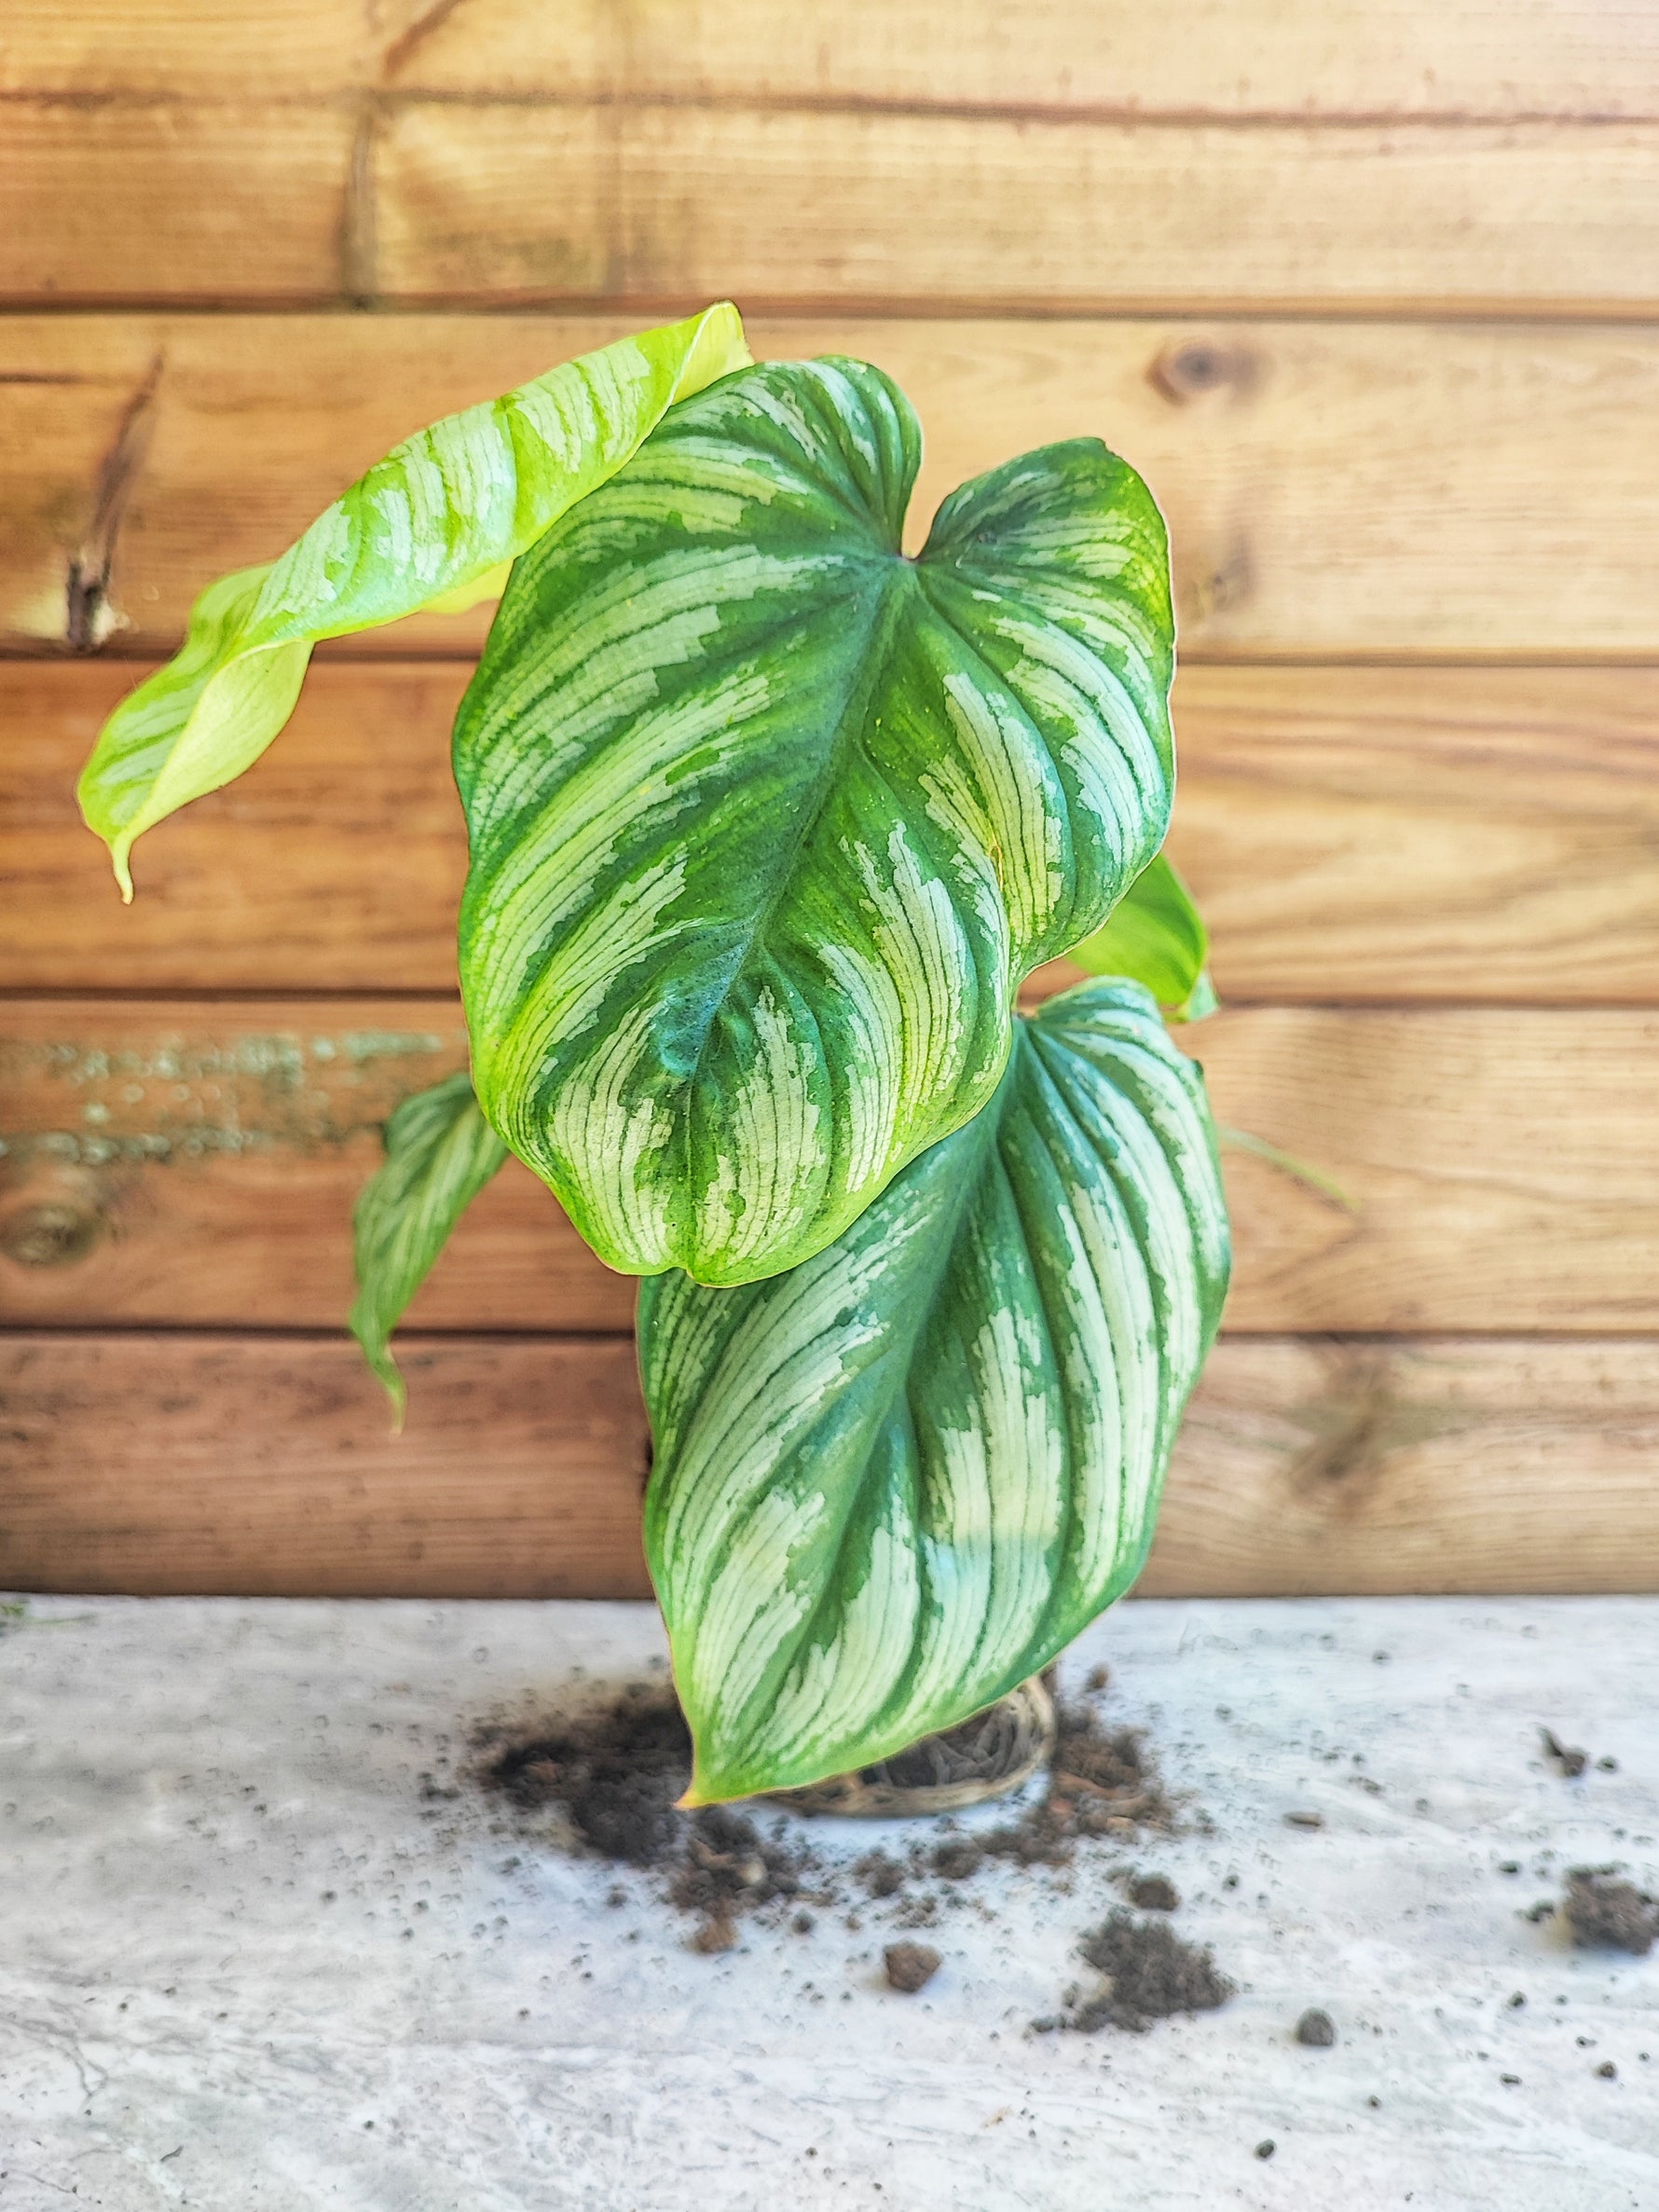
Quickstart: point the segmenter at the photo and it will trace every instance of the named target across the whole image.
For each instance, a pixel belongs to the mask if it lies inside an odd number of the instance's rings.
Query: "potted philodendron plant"
[[[948,497],[919,556],[900,550],[921,435],[909,403],[879,369],[844,358],[753,364],[734,309],[726,305],[576,360],[399,446],[271,565],[226,577],[199,598],[182,652],[117,708],[81,780],[81,803],[130,897],[129,853],[141,831],[252,765],[292,711],[313,642],[417,612],[501,600],[453,736],[471,849],[459,952],[473,1068],[401,1105],[357,1215],[357,1336],[402,1408],[389,1335],[466,1203],[513,1152],[546,1184],[603,1262],[640,1278],[638,1356],[654,1441],[644,1538],[695,1750],[690,1805],[824,1782],[973,1717],[1035,1675],[1140,1572],[1176,1425],[1215,1331],[1228,1272],[1227,1228],[1201,1076],[1165,1026],[1206,1007],[1203,929],[1161,851],[1171,807],[1172,625],[1165,529],[1141,478],[1092,437],[1011,460]],[[1034,968],[1065,954],[1091,977],[1022,1015],[1016,995]]]

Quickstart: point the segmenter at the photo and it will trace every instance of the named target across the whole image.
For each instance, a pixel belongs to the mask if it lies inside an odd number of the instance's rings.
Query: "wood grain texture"
[[[384,1396],[350,1343],[276,1338],[40,1335],[0,1339],[7,1419],[0,1463],[0,1585],[183,1594],[438,1594],[630,1597],[649,1594],[638,1532],[647,1436],[630,1341],[416,1341],[403,1349],[413,1414],[403,1435],[392,1435]]]
[[[1659,32],[1650,10],[1576,0],[1525,0],[1502,9],[1485,0],[1179,0],[1152,12],[1130,0],[841,0],[830,37],[814,14],[760,0],[468,0],[459,7],[420,0],[295,0],[281,8],[247,7],[237,0],[9,0],[0,92],[226,97],[254,84],[269,96],[310,96],[361,88],[482,98],[662,97],[728,103],[810,102],[1251,117],[1273,116],[1609,118],[1659,114]]]
[[[1659,1586],[1659,1374],[1652,1340],[1408,1340],[1380,1342],[1232,1340],[1219,1344],[1187,1418],[1142,1595],[1282,1595],[1655,1590]]]
[[[381,1156],[377,1131],[399,1098],[466,1063],[465,1036],[454,1000],[164,1006],[32,1002],[0,1008],[0,1312],[13,1320],[339,1327],[351,1300],[351,1206]],[[410,1314],[415,1326],[625,1331],[632,1324],[634,1285],[595,1259],[546,1190],[514,1161],[474,1204]]]
[[[340,295],[352,286],[342,251],[360,124],[345,106],[262,103],[253,87],[240,101],[220,104],[47,100],[7,102],[0,142],[0,299],[310,301]]]
[[[1172,848],[1211,921],[1219,986],[1232,1002],[1357,999],[1659,1004],[1659,669],[1239,666],[1186,666],[1174,694],[1182,774]],[[463,829],[448,770],[448,734],[467,666],[336,661],[316,666],[292,724],[254,772],[162,825],[140,848],[140,897],[124,909],[73,803],[73,782],[104,716],[140,673],[126,663],[0,663],[0,970],[10,987],[51,991],[446,991],[454,987],[454,919],[465,862]]]
[[[456,916],[466,864],[465,828],[449,769],[449,728],[471,669],[467,664],[324,663],[314,666],[292,722],[254,771],[166,822],[136,854],[138,894],[130,907],[121,905],[103,847],[80,820],[73,786],[105,717],[144,671],[123,662],[0,662],[0,875],[8,890],[0,916],[0,972],[10,989],[211,992],[417,991],[452,994],[456,987]]]
[[[375,294],[391,300],[542,301],[734,295],[767,305],[959,307],[966,303],[1052,312],[1458,309],[1651,312],[1659,301],[1659,125],[1611,122],[1589,135],[1547,122],[1445,128],[1417,121],[1328,128],[1285,120],[1241,131],[1212,123],[1105,122],[931,114],[598,104],[559,107],[403,103],[387,114],[374,142]]]
[[[1344,1188],[1352,1213],[1253,1156],[1227,1157],[1239,1257],[1227,1324],[1233,1331],[1659,1330],[1659,1156],[1651,1141],[1652,1102],[1659,1084],[1659,1013],[1615,1010],[1308,1008],[1238,1009],[1187,1034],[1206,1068],[1218,1118],[1312,1164]],[[349,1208],[376,1156],[372,1133],[397,1097],[465,1062],[457,1008],[445,1000],[210,1005],[19,1000],[1,1007],[0,1317],[25,1322],[333,1326],[346,1303]],[[527,1179],[491,1193],[435,1272],[417,1317],[430,1326],[565,1329],[625,1326],[627,1285],[589,1260],[552,1204]]]
[[[730,293],[775,306],[959,308],[967,303],[1028,312],[1296,310],[1646,313],[1659,301],[1659,121],[1608,119],[1588,130],[1556,120],[1205,120],[608,100],[559,103],[358,95],[260,103],[252,85],[240,101],[14,99],[0,158],[0,298],[94,301],[680,302]]]
[[[916,402],[928,440],[911,534],[918,543],[937,502],[960,481],[1030,447],[1077,433],[1101,433],[1145,474],[1172,522],[1183,650],[1187,658],[1479,655],[1659,657],[1659,472],[1639,466],[1659,405],[1659,328],[1196,322],[778,321],[750,320],[756,350],[771,358],[840,350],[879,362]],[[34,652],[65,639],[68,567],[88,540],[103,463],[158,358],[147,447],[113,546],[112,596],[121,651],[171,651],[195,595],[220,571],[274,556],[352,478],[409,430],[619,335],[630,319],[581,317],[284,317],[226,316],[20,316],[0,323],[0,645]],[[475,653],[488,622],[484,612],[429,618],[341,644],[355,653]]]
[[[1659,1079],[1659,1016],[1624,1011],[1490,1009],[1259,1008],[1221,1014],[1187,1038],[1206,1068],[1218,1120],[1276,1145],[1335,1180],[1353,1204],[1351,1213],[1258,1159],[1232,1153],[1227,1165],[1239,1261],[1226,1321],[1233,1330],[1650,1330],[1659,1326],[1659,1151],[1652,1143],[1652,1101]]]
[[[1129,0],[840,0],[829,35],[822,16],[766,0],[571,0],[551,12],[538,0],[468,0],[464,7],[430,9],[428,30],[392,46],[386,81],[399,87],[483,97],[631,95],[729,103],[802,102],[1220,116],[1637,117],[1659,113],[1659,29],[1641,8],[1596,7],[1584,0],[1527,0],[1502,10],[1483,0],[1182,0],[1150,10]]]
[[[8,1421],[0,1447],[0,1587],[92,1591],[397,1596],[612,1596],[647,1594],[638,1533],[645,1428],[626,1342],[425,1339],[405,1346],[411,1416],[401,1437],[388,1434],[383,1401],[349,1346],[290,1338],[21,1335],[0,1340]],[[1659,1587],[1659,1388],[1651,1341],[1594,1340],[1577,1344],[1433,1340],[1383,1343],[1222,1340],[1182,1436],[1144,1595],[1652,1590]]]

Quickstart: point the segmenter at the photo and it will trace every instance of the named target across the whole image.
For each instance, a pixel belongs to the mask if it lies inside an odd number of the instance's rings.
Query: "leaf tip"
[[[400,1435],[404,1432],[406,1410],[406,1385],[383,1337],[364,1329],[354,1312],[348,1324],[363,1353],[365,1363],[383,1387],[391,1405],[392,1416],[391,1434]]]
[[[130,865],[130,839],[122,838],[110,845],[112,868],[124,904],[131,905],[134,896],[134,886]]]

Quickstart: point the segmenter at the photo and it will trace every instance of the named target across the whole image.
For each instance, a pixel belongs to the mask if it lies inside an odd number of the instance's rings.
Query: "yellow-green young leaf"
[[[1092,438],[1053,446],[1003,465],[947,499],[917,559],[899,551],[921,438],[908,402],[875,368],[836,358],[745,370],[678,408],[633,461],[518,563],[456,727],[456,773],[469,819],[472,865],[461,916],[461,971],[481,1101],[507,1142],[551,1187],[602,1259],[646,1275],[675,1265],[711,1284],[758,1280],[810,1257],[850,1224],[907,1161],[969,1119],[993,1092],[1008,1054],[1016,988],[1029,969],[1098,927],[1163,840],[1172,774],[1167,707],[1172,644],[1166,537],[1155,502],[1132,469]]]
[[[656,1445],[646,1511],[647,1554],[669,1630],[676,1682],[695,1738],[692,1803],[810,1782],[880,1758],[970,1715],[1043,1666],[1135,1579],[1147,1548],[1171,1443],[1218,1323],[1228,1271],[1227,1223],[1200,1074],[1172,1044],[1151,996],[1133,983],[1082,984],[1020,1023],[1009,1065],[993,1100],[967,1127],[921,1155],[836,1243],[790,1273],[742,1288],[709,1289],[677,1272],[641,1285],[639,1354]]]
[[[1067,953],[1067,958],[1094,975],[1128,977],[1149,989],[1172,1021],[1190,1023],[1216,1011],[1217,1001],[1206,969],[1209,935],[1185,884],[1168,860],[1160,854],[1141,872],[1104,925]]]
[[[456,611],[502,590],[510,563],[632,456],[673,404],[749,361],[735,309],[723,304],[673,325],[638,335],[558,367],[499,399],[447,418],[400,445],[327,510],[276,562],[221,579],[197,600],[184,650],[122,702],[104,728],[79,784],[86,821],[108,845],[123,895],[130,899],[130,850],[137,836],[183,805],[235,778],[257,759],[289,719],[315,641],[385,624],[423,610]]]
[[[505,1161],[507,1152],[478,1109],[470,1077],[462,1071],[399,1104],[385,1132],[386,1161],[363,1189],[354,1211],[355,1258],[359,1291],[349,1324],[391,1398],[401,1425],[405,1388],[388,1347],[392,1330],[438,1256],[464,1208]]]

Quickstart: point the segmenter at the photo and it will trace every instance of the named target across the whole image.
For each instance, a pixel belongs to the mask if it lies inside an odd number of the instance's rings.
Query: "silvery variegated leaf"
[[[461,921],[461,969],[480,1098],[503,1138],[550,1186],[602,1259],[646,1275],[676,1265],[716,1285],[760,1279],[811,1257],[847,1227],[907,1161],[973,1116],[1003,1072],[1018,984],[1030,969],[1097,928],[1162,842],[1172,783],[1167,703],[1172,640],[1166,537],[1156,505],[1135,472],[1092,438],[1049,447],[997,468],[947,499],[917,559],[899,551],[921,440],[909,403],[872,367],[833,358],[743,370],[676,409],[634,460],[519,562],[456,729],[456,770],[470,824],[472,865]]]
[[[973,1122],[919,1157],[836,1243],[788,1274],[744,1287],[711,1289],[675,1272],[641,1285],[639,1353],[656,1448],[646,1508],[647,1549],[697,1752],[692,1803],[807,1783],[871,1762],[970,1715],[1041,1668],[1135,1579],[1145,1555],[1172,1441],[1218,1323],[1228,1273],[1228,1230],[1201,1074],[1172,1043],[1148,993],[1131,982],[1089,982],[1023,1020],[997,1093]]]
[[[507,1151],[480,1111],[468,1073],[461,1071],[402,1101],[391,1117],[384,1136],[386,1159],[359,1196],[353,1217],[355,1263],[359,1290],[348,1322],[374,1371],[387,1389],[401,1425],[405,1391],[389,1347],[392,1331],[432,1266],[467,1205],[503,1165]]]
[[[424,611],[456,611],[501,592],[510,563],[575,503],[627,460],[673,403],[749,360],[736,309],[723,303],[676,324],[638,334],[555,368],[500,398],[448,417],[399,445],[326,510],[275,562],[222,577],[198,598],[182,652],[124,698],[105,726],[78,785],[83,817],[106,842],[124,897],[130,898],[130,849],[142,831],[248,769],[282,729],[296,701],[315,642]]]

